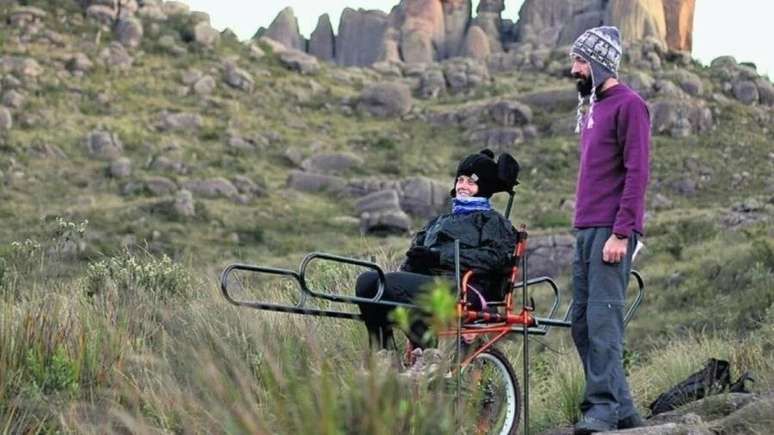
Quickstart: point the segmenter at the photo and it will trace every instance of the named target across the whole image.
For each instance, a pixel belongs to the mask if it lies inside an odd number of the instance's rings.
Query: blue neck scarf
[[[479,211],[484,211],[491,210],[491,205],[488,198],[480,197],[454,197],[452,205],[452,211],[454,215],[467,214]]]

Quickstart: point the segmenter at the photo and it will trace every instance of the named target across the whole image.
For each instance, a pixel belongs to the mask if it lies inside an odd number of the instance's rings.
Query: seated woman
[[[509,266],[517,238],[515,230],[509,221],[491,207],[489,200],[495,192],[512,189],[518,174],[518,164],[510,155],[504,154],[495,162],[493,153],[488,149],[464,158],[458,165],[454,187],[451,192],[453,201],[451,213],[440,215],[429,221],[414,238],[399,271],[385,274],[385,284],[382,300],[413,303],[421,292],[428,289],[436,278],[441,277],[454,283],[455,267],[454,240],[460,240],[460,266],[462,271],[475,270],[472,285],[480,298],[491,300],[503,298],[498,287],[504,269]],[[363,303],[360,307],[371,339],[385,349],[392,340],[392,330],[388,316],[394,307]],[[378,289],[378,280],[376,272],[370,271],[359,275],[356,286],[357,297],[373,298]],[[409,337],[415,347],[425,347],[428,343],[421,341],[427,328],[422,322],[414,322]]]

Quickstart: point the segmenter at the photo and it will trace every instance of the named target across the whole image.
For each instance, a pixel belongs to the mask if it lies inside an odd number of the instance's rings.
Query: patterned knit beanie
[[[612,26],[602,26],[587,30],[575,40],[569,56],[578,56],[589,62],[592,76],[592,92],[590,99],[589,119],[587,128],[593,128],[593,109],[596,98],[596,89],[610,77],[618,77],[618,71],[622,55],[619,29]],[[579,92],[579,97],[576,132],[579,132],[582,118],[581,111],[583,99]]]

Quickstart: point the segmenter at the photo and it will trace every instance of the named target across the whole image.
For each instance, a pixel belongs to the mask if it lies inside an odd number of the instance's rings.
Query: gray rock
[[[171,173],[184,174],[188,173],[188,169],[187,165],[183,162],[178,160],[174,160],[164,156],[155,157],[149,166],[150,169],[164,173]]]
[[[759,95],[758,88],[754,82],[749,80],[743,80],[737,82],[733,84],[733,93],[735,98],[741,102],[745,104],[751,104],[759,102]]]
[[[400,206],[407,214],[424,218],[430,218],[437,215],[449,207],[450,201],[450,197],[449,192],[451,188],[451,181],[448,185],[422,176],[409,178],[400,182]]]
[[[116,32],[118,39],[122,45],[132,48],[137,47],[140,45],[143,35],[143,27],[141,21],[132,17],[120,19],[116,27]]]
[[[360,96],[358,107],[374,116],[381,117],[390,117],[401,116],[407,113],[411,110],[413,102],[409,88],[403,84],[389,83],[379,83],[369,86],[363,90]]]
[[[225,64],[225,74],[224,79],[227,84],[232,87],[249,93],[253,91],[254,87],[254,80],[251,74],[244,70],[239,68],[232,63],[229,62]]]
[[[472,145],[480,148],[485,147],[490,148],[497,152],[513,152],[513,146],[523,142],[524,138],[523,129],[512,127],[499,127],[474,131],[469,134],[468,142]]]
[[[632,71],[622,77],[622,81],[634,90],[641,96],[644,98],[648,98],[652,95],[655,81],[651,75],[641,71]]]
[[[314,56],[323,61],[334,61],[334,56],[335,38],[329,16],[328,14],[324,14],[319,17],[317,25],[313,32],[311,33],[309,43],[309,54]]]
[[[448,86],[453,91],[462,91],[477,87],[489,80],[489,73],[486,65],[473,59],[463,58],[455,58],[443,63],[444,72]]]
[[[573,262],[575,247],[575,239],[572,235],[563,233],[543,236],[531,236],[527,253],[530,259],[528,272],[530,278],[544,276],[555,278],[565,271],[569,269]]]
[[[489,107],[490,114],[493,119],[498,125],[506,127],[515,126],[523,126],[531,123],[533,115],[531,109],[526,105],[516,101],[500,101],[493,104]]]
[[[316,74],[320,69],[319,61],[315,57],[297,50],[288,49],[279,54],[279,61],[288,68],[306,75]]]
[[[25,96],[15,90],[9,90],[3,95],[2,102],[3,105],[11,108],[18,109],[22,106],[25,100]]]
[[[446,92],[446,80],[442,71],[434,68],[425,71],[421,78],[419,93],[421,98],[430,99],[436,98]]]
[[[99,55],[106,67],[116,70],[126,70],[131,68],[134,60],[127,52],[123,45],[118,42],[114,42],[102,50]]]
[[[774,106],[774,85],[768,80],[764,78],[759,78],[754,81],[758,89],[760,103],[763,105]]]
[[[300,50],[305,50],[305,42],[300,34],[297,20],[291,7],[285,7],[277,16],[270,25],[265,34],[265,36],[274,40],[291,49]]]
[[[335,50],[337,64],[348,66],[364,66],[373,64],[381,58],[385,34],[388,28],[388,17],[383,11],[376,11],[356,10],[346,7],[341,14]]]
[[[473,25],[468,30],[466,34],[462,50],[463,55],[470,58],[484,60],[490,56],[492,52],[490,45],[489,38],[482,28],[477,25]]]
[[[123,150],[123,146],[116,134],[105,131],[96,130],[89,133],[86,139],[87,148],[89,155],[93,158],[107,160],[113,160],[119,158]]]
[[[379,236],[394,235],[399,235],[408,233],[411,225],[411,220],[407,214],[399,210],[389,210],[371,213],[363,213],[360,218],[360,226],[362,234],[367,234]]]
[[[233,183],[239,192],[239,193],[247,195],[253,197],[259,197],[266,196],[266,191],[265,187],[259,185],[249,178],[242,175],[238,175],[233,178]]]
[[[221,177],[218,177],[206,180],[190,180],[183,183],[182,187],[185,189],[190,191],[195,194],[208,198],[217,198],[222,197],[231,198],[235,198],[239,193],[236,187],[227,179]]]
[[[290,163],[296,167],[301,167],[301,165],[304,160],[304,155],[301,149],[297,147],[291,146],[286,149],[283,155]]]
[[[569,86],[561,89],[552,89],[541,91],[537,91],[522,95],[519,98],[520,101],[533,107],[538,107],[544,110],[549,111],[566,112],[574,110],[577,106],[578,102],[578,92],[572,87]]]
[[[5,131],[10,130],[13,126],[13,118],[11,113],[8,109],[4,107],[0,107],[0,131]]]
[[[654,87],[657,96],[661,97],[678,98],[682,99],[687,98],[685,92],[673,82],[670,80],[663,79],[665,80],[657,80],[654,85]]]
[[[714,127],[714,121],[711,110],[705,106],[703,102],[697,101],[667,99],[663,100],[659,100],[651,104],[651,111],[653,131],[659,134],[667,133],[677,136],[684,134],[687,122],[689,132],[696,133],[704,133],[710,130]]]
[[[87,55],[83,53],[76,53],[69,58],[66,64],[67,69],[72,72],[88,72],[93,68],[93,64]]]
[[[166,21],[168,17],[163,11],[160,5],[149,4],[146,2],[143,7],[138,10],[137,15],[142,18],[153,21]]]
[[[175,214],[181,217],[191,217],[195,215],[195,202],[192,193],[187,190],[183,189],[177,192],[174,202],[173,207]]]
[[[86,11],[86,16],[91,19],[102,25],[108,26],[112,25],[116,18],[116,14],[115,10],[111,7],[103,5],[95,4],[88,7]]]
[[[220,33],[209,24],[209,22],[201,21],[194,26],[193,33],[195,42],[205,47],[211,48],[216,44],[220,37]]]
[[[121,157],[110,162],[108,173],[110,177],[117,178],[125,178],[131,175],[131,160],[125,157]]]
[[[291,171],[287,180],[287,186],[295,190],[312,193],[327,192],[336,194],[342,192],[346,186],[346,180],[340,177],[297,171]]]
[[[337,173],[344,172],[355,166],[359,166],[363,164],[363,159],[351,153],[345,152],[339,152],[340,153],[317,154],[305,160],[301,163],[301,167],[308,172],[323,173]]]
[[[194,83],[193,88],[194,92],[199,95],[209,95],[213,93],[217,86],[215,79],[211,75],[206,75],[201,78]]]
[[[41,75],[44,71],[38,62],[33,58],[13,56],[0,57],[0,71],[7,73],[15,73],[20,77],[34,79]],[[5,81],[15,80],[19,80],[12,77],[6,76]],[[19,87],[21,83],[17,85],[8,87]]]
[[[9,19],[11,26],[16,27],[23,27],[29,24],[39,22],[46,18],[47,14],[45,11],[39,8],[30,6],[16,6],[11,11]]]
[[[148,192],[155,196],[163,196],[171,194],[178,190],[177,184],[173,181],[168,178],[160,176],[150,176],[144,180],[144,186]]]
[[[182,2],[178,1],[171,1],[167,0],[161,5],[162,11],[165,15],[169,17],[187,15],[190,9],[188,5]]]
[[[157,123],[158,128],[162,131],[188,131],[197,130],[202,126],[203,121],[200,115],[192,113],[180,112],[182,113],[172,113],[164,111],[159,115],[159,119]]]
[[[355,207],[357,214],[361,215],[365,213],[372,213],[386,211],[401,210],[400,205],[398,192],[392,188],[371,193],[362,197],[356,202]]]

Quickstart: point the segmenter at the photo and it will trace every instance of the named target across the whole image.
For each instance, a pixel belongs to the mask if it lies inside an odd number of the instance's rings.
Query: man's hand
[[[606,242],[603,248],[602,259],[604,263],[619,263],[627,253],[628,239],[618,239],[615,234],[612,234]]]

